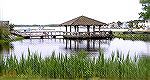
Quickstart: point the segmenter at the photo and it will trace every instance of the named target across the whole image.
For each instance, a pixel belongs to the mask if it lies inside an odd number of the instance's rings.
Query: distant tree
[[[145,21],[141,20],[134,20],[133,22],[134,28],[138,29],[141,28],[138,24]]]
[[[121,26],[123,23],[120,21],[117,22],[118,27],[122,27]]]
[[[9,27],[11,32],[12,31],[14,30],[14,24],[10,24]]]
[[[115,26],[115,22],[110,23],[113,25],[111,25],[113,29]]]
[[[141,19],[142,18],[144,20],[149,19],[150,17],[150,0],[140,0],[141,5],[142,3],[143,9],[142,7],[143,11],[144,12],[139,13]]]
[[[133,21],[132,20],[127,22],[129,27],[129,28],[133,28]]]
[[[140,28],[138,27],[139,21],[139,20],[134,20],[133,23],[134,28]]]
[[[130,28],[134,28],[138,29],[142,27],[138,25],[140,23],[145,21],[143,20],[132,20],[127,22],[129,27]]]

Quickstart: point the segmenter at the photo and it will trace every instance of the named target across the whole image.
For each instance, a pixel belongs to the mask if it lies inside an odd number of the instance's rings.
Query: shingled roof
[[[91,26],[98,26],[107,25],[107,24],[93,19],[89,18],[85,16],[80,16],[78,17],[68,21],[61,24],[59,25],[64,26],[88,26],[86,25]]]

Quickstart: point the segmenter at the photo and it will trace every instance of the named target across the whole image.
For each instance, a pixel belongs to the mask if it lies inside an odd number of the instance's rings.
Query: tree
[[[133,28],[133,21],[132,20],[128,22],[127,21],[129,28]]]
[[[14,30],[14,24],[10,24],[9,27],[11,32],[12,31]]]
[[[140,0],[141,5],[142,3],[143,9],[142,7],[143,11],[144,12],[139,13],[141,19],[142,18],[144,20],[149,19],[150,17],[150,0]]]
[[[10,34],[9,29],[7,26],[0,25],[0,39],[4,38],[8,36]]]
[[[138,29],[141,28],[138,24],[145,21],[141,20],[133,20],[133,24],[134,28]]]
[[[141,28],[138,24],[145,21],[142,20],[132,20],[127,22],[129,27],[129,28],[133,28],[137,29]]]

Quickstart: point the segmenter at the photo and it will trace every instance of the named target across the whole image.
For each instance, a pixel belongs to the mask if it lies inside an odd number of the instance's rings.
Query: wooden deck
[[[64,32],[63,38],[64,37],[66,39],[99,39],[112,38],[113,36],[112,37],[112,32],[110,31],[96,31],[94,32]]]
[[[23,32],[15,31],[11,33],[17,35],[18,35],[23,37],[27,39],[34,38],[42,38],[40,39],[47,38],[56,38],[56,36],[63,36],[63,31],[55,31],[41,32],[37,32],[39,31],[33,32]]]
[[[106,39],[114,37],[112,36],[112,32],[110,31],[102,31],[88,32],[70,32],[56,31],[42,32],[21,32],[15,31],[17,32],[12,32],[14,33],[28,39],[31,38],[42,38],[40,39],[47,38],[56,38],[56,36],[61,36],[65,39]]]

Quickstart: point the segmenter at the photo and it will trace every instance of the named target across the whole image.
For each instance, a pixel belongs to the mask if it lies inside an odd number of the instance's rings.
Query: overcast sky
[[[0,20],[9,20],[11,23],[16,24],[59,24],[71,19],[82,15],[107,23],[115,21],[126,21],[131,20],[138,19],[139,15],[137,14],[142,11],[141,6],[141,4],[139,4],[139,0],[0,0]]]

